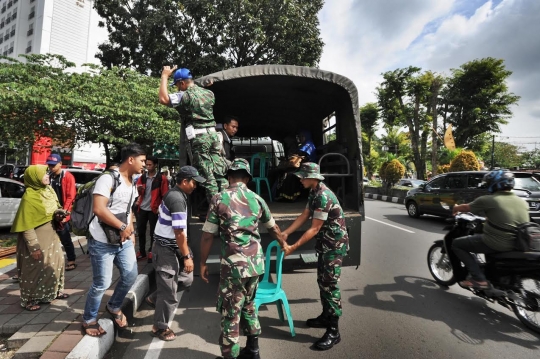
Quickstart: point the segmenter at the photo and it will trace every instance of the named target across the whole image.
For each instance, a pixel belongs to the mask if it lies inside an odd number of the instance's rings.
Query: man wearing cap
[[[191,72],[185,68],[176,69],[178,67],[163,66],[159,91],[159,100],[161,104],[176,108],[182,118],[182,130],[186,130],[186,136],[190,143],[192,154],[192,164],[207,181],[202,185],[206,190],[206,197],[209,203],[212,197],[222,188],[226,185],[225,176],[227,164],[221,150],[222,146],[215,129],[216,124],[214,119],[213,108],[215,101],[213,92],[195,85],[193,81]],[[176,86],[178,92],[169,95],[167,87],[169,78],[174,73],[172,86]]]
[[[294,174],[299,177],[303,186],[310,189],[307,206],[302,213],[283,233],[285,241],[289,235],[297,230],[312,216],[311,226],[300,238],[297,242],[290,246],[285,242],[283,247],[286,257],[315,236],[317,241],[315,247],[318,255],[317,281],[319,286],[321,302],[323,307],[322,314],[315,318],[307,320],[307,326],[317,328],[327,328],[323,337],[315,343],[315,348],[322,350],[330,349],[341,340],[338,325],[339,318],[342,314],[341,295],[338,283],[340,278],[342,259],[347,254],[349,240],[343,211],[336,196],[326,185],[323,181],[324,177],[320,175],[319,166],[315,163],[307,162],[302,164],[300,170]]]
[[[216,310],[221,313],[221,334],[219,340],[222,358],[260,358],[258,340],[261,330],[254,302],[255,295],[258,285],[258,277],[264,273],[264,256],[262,251],[258,229],[259,220],[267,229],[269,233],[283,245],[280,229],[273,218],[265,201],[255,193],[247,188],[247,184],[252,178],[248,162],[244,159],[240,158],[234,160],[227,173],[229,182],[229,187],[212,198],[201,238],[201,278],[208,283],[208,269],[206,263],[213,240],[214,234],[220,233],[221,241],[221,257],[220,278]],[[240,325],[247,338],[247,346],[240,351],[239,343]]]
[[[159,216],[154,235],[154,243],[152,248],[153,260],[156,276],[156,290],[146,298],[146,303],[155,308],[152,336],[157,337],[162,340],[169,341],[176,337],[174,332],[168,327],[173,318],[178,304],[178,292],[190,287],[193,281],[193,269],[194,265],[192,252],[188,246],[187,237],[187,196],[193,192],[197,185],[205,182],[194,167],[185,166],[180,169],[176,177],[178,183],[168,191],[159,207]]]
[[[60,155],[56,154],[51,154],[47,159],[46,164],[48,165],[50,174],[51,186],[57,194],[58,199],[64,210],[71,212],[72,206],[76,196],[76,184],[74,176],[70,173],[62,169],[62,161]],[[77,266],[75,262],[76,258],[75,249],[70,234],[70,227],[69,223],[70,217],[69,215],[63,219],[61,224],[57,229],[57,233],[65,250],[68,262],[65,268],[66,271],[74,270]]]

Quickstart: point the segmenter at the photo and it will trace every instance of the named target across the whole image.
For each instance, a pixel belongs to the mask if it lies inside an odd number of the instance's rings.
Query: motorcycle
[[[490,302],[497,303],[513,311],[519,320],[528,328],[540,334],[540,252],[500,252],[500,253],[485,255],[485,260],[478,254],[477,258],[481,268],[492,285],[490,289],[478,289],[461,286],[474,294]],[[448,231],[443,240],[438,240],[430,247],[427,257],[429,270],[436,282],[442,286],[448,287],[466,279],[468,273],[467,269],[451,249],[453,240],[459,237],[480,233],[486,218],[467,213],[458,213],[454,218],[447,220],[454,222],[444,228]]]

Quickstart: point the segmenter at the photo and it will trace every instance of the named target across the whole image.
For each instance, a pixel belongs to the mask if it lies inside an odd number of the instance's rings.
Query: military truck
[[[217,123],[227,115],[234,115],[240,118],[238,136],[245,138],[264,138],[282,142],[289,136],[294,136],[302,130],[310,131],[317,150],[318,162],[326,183],[337,195],[344,209],[350,240],[350,250],[343,262],[343,266],[359,266],[361,261],[361,228],[364,217],[363,166],[361,147],[361,129],[357,89],[351,80],[338,74],[314,68],[285,65],[259,65],[231,69],[211,74],[197,79],[196,83],[213,91],[216,99],[214,113]],[[278,225],[283,229],[288,227],[306,206],[306,199],[294,203],[270,202],[267,191],[261,191],[261,196],[265,198]],[[315,238],[284,259],[283,268],[286,270],[316,266]],[[189,231],[190,245],[196,258],[199,256],[201,231],[203,224],[195,215],[195,210],[190,219]],[[208,262],[210,272],[216,272],[219,266],[220,242],[216,237]],[[188,163],[185,133],[181,133],[180,148],[180,166]],[[304,227],[289,236],[288,243],[293,244],[308,227],[309,221]],[[263,250],[272,240],[271,236],[260,226]],[[190,200],[194,209],[205,196],[200,193],[192,196]],[[259,171],[255,167],[252,171],[255,177]]]

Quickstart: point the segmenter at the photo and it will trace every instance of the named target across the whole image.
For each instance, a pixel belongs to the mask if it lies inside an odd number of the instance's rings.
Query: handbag
[[[119,229],[101,221],[99,221],[99,225],[100,224],[104,232],[107,239],[108,244],[114,245],[118,245],[122,248],[122,242]],[[112,214],[123,223],[126,224],[128,223],[128,219],[131,211],[131,201],[133,197],[133,189],[131,195],[131,196],[127,206],[126,212],[116,213],[118,214]],[[112,205],[112,198],[109,206],[110,208]]]

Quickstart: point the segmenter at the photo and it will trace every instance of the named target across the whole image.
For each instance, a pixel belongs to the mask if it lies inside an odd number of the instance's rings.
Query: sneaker
[[[147,258],[147,257],[146,253],[141,253],[139,250],[136,255],[137,260],[142,260],[146,258]]]
[[[148,263],[152,263],[152,252],[149,252],[147,256],[148,258]]]

